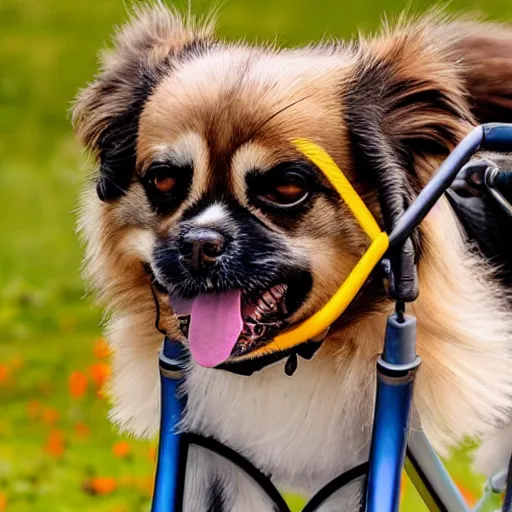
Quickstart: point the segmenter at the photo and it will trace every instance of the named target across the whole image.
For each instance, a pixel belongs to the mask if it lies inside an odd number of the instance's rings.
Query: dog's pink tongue
[[[206,367],[215,367],[228,359],[243,329],[243,320],[241,314],[241,290],[235,290],[224,293],[218,294],[202,294],[195,299],[192,306],[188,338],[190,351],[195,361],[200,365]]]

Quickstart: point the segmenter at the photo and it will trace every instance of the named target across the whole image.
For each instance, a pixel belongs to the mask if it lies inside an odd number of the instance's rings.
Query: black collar
[[[323,343],[308,341],[290,349],[275,353],[271,353],[257,358],[245,360],[238,362],[227,362],[215,367],[239,375],[249,376],[256,372],[261,370],[285,358],[288,358],[285,367],[285,373],[289,376],[293,375],[298,365],[297,355],[307,360],[310,360]]]

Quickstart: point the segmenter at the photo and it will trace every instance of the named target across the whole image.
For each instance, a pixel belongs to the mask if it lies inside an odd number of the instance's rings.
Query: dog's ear
[[[434,40],[429,20],[419,23],[400,26],[392,32],[386,29],[383,35],[370,41],[361,40],[354,51],[354,59],[348,82],[343,88],[342,104],[352,148],[353,162],[357,176],[377,190],[386,229],[390,231],[418,192],[428,179],[433,161],[437,162],[449,153],[474,124],[458,66],[458,58],[449,41]],[[395,290],[395,297],[407,300],[415,300],[417,293],[414,264],[419,256],[421,245],[420,233],[416,233],[412,242],[407,241],[401,261],[405,268],[395,268],[394,273],[399,282],[400,290]]]
[[[104,53],[101,58],[101,69],[94,82],[78,94],[73,109],[73,124],[77,136],[84,146],[93,153],[100,165],[100,173],[97,184],[97,192],[102,201],[114,200],[124,194],[130,184],[135,166],[135,154],[139,117],[145,103],[160,80],[176,66],[179,62],[205,52],[214,44],[212,22],[198,24],[191,20],[186,20],[173,10],[159,3],[154,6],[138,9],[130,21],[115,37],[113,49]]]
[[[465,85],[471,97],[470,102],[472,111],[479,123],[494,122],[512,122],[512,26],[498,23],[480,23],[472,21],[461,21],[439,26],[437,30],[437,37],[443,38],[456,36],[454,43],[454,47],[460,56],[462,62]]]
[[[377,186],[379,194],[386,194],[388,201],[382,204],[387,229],[391,228],[399,212],[392,203],[407,203],[428,178],[429,172],[423,172],[421,162],[426,158],[442,157],[448,154],[474,124],[461,71],[458,55],[453,49],[450,41],[435,41],[428,21],[400,26],[394,31],[385,30],[383,35],[369,41],[361,40],[355,50],[354,62],[349,74],[347,83],[343,85],[342,105],[351,142],[353,161],[357,174]]]

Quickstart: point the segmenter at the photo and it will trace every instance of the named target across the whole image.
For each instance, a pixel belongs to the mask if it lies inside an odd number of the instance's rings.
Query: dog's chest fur
[[[188,394],[188,411],[184,420],[184,429],[213,437],[239,452],[280,485],[313,493],[343,471],[367,459],[373,387],[373,379],[368,379],[368,372],[357,371],[352,364],[338,369],[321,352],[310,361],[299,360],[299,367],[291,378],[284,373],[284,361],[248,377],[236,375],[223,371],[193,367],[187,380]]]

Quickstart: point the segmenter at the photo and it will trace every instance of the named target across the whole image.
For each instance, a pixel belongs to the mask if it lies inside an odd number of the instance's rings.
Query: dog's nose
[[[225,252],[226,246],[226,238],[219,232],[215,230],[207,228],[197,228],[189,230],[182,238],[180,248],[180,254],[183,262],[189,266],[197,270],[204,268],[212,264]]]

